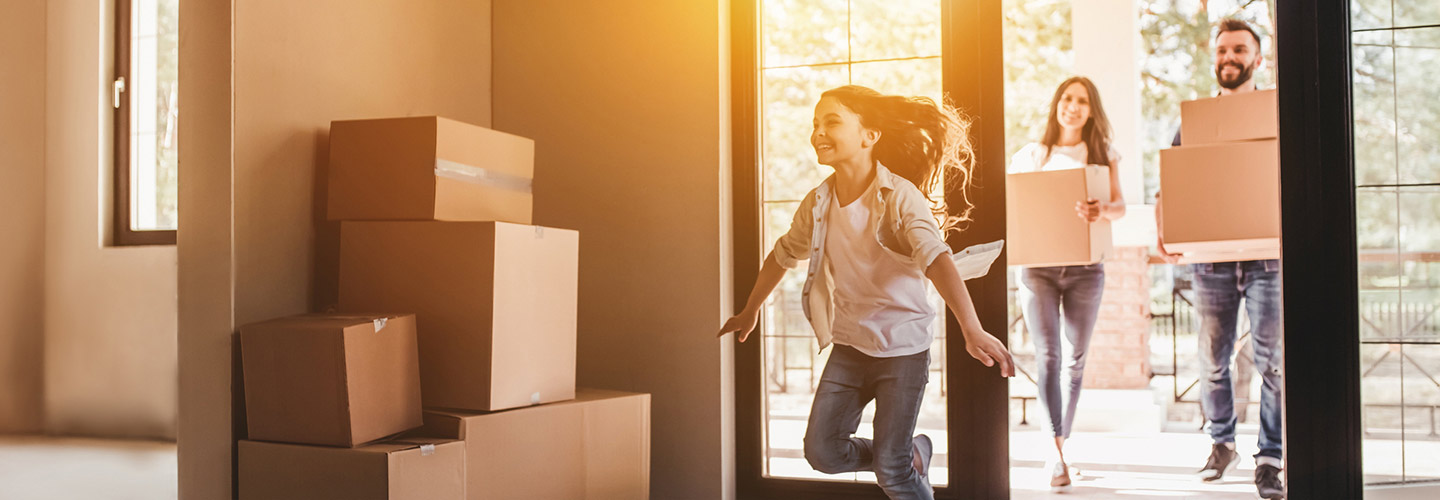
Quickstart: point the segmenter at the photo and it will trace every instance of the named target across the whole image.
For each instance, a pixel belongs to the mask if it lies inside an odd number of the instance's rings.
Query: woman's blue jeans
[[[1024,314],[1025,323],[1034,338],[1038,368],[1037,373],[1038,399],[1045,410],[1054,436],[1068,438],[1071,432],[1083,381],[1083,373],[1089,345],[1097,318],[1104,287],[1105,275],[1102,262],[1090,265],[1022,268],[1017,298]],[[1061,341],[1062,323],[1064,337],[1070,348],[1066,354]]]

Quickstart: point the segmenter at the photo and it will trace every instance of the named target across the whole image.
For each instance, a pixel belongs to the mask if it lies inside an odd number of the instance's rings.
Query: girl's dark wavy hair
[[[931,211],[943,233],[960,229],[959,225],[970,220],[970,213],[973,208],[968,191],[971,184],[974,153],[968,133],[971,122],[949,103],[937,103],[930,98],[885,95],[866,87],[849,85],[823,92],[822,97],[832,97],[860,116],[862,126],[882,132],[874,148],[874,158],[894,173],[913,183],[929,201]],[[957,193],[960,205],[952,216],[943,194],[937,200],[931,193]]]
[[[1075,83],[1080,83],[1087,91],[1091,115],[1082,128],[1081,139],[1086,143],[1088,158],[1087,163],[1109,166],[1111,162],[1109,156],[1112,129],[1102,105],[1098,89],[1092,81],[1082,76],[1074,76],[1065,80],[1058,86],[1050,103],[1046,128],[1041,143],[1045,148],[1045,156],[1041,164],[1048,160],[1053,148],[1058,141],[1062,131],[1057,119],[1058,105],[1066,89]]]

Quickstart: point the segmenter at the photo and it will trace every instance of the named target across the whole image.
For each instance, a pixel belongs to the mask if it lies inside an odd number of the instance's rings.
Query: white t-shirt
[[[937,313],[933,304],[927,298],[927,280],[922,270],[904,265],[887,254],[874,237],[878,218],[872,216],[880,205],[876,186],[873,182],[864,194],[846,206],[839,205],[839,196],[832,197],[825,243],[834,285],[833,342],[850,346],[872,357],[894,357],[919,353],[929,348],[933,340],[932,326]]]
[[[1007,169],[1007,173],[1019,173],[1078,168],[1097,163],[1088,160],[1088,145],[1083,141],[1077,144],[1068,146],[1056,145],[1051,148],[1050,157],[1045,159],[1046,150],[1045,146],[1037,142],[1028,144],[1014,155]],[[1109,159],[1112,163],[1119,162],[1122,156],[1111,146],[1108,151]]]

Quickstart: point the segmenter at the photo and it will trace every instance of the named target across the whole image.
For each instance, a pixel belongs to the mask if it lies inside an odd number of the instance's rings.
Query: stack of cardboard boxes
[[[1167,251],[1182,254],[1182,262],[1191,263],[1237,261],[1278,258],[1280,229],[1278,130],[1276,90],[1243,93],[1182,103],[1181,146],[1161,150],[1160,186],[1163,202],[1161,217],[1162,237]]]
[[[255,415],[255,402],[279,392],[305,404],[279,405],[274,414],[303,420],[317,414],[340,420],[340,430],[318,424],[282,436],[254,432],[267,421],[250,416],[251,441],[241,442],[241,498],[361,498],[352,494],[318,496],[316,488],[335,482],[338,476],[312,470],[329,456],[347,474],[372,476],[358,458],[340,458],[335,449],[260,442],[270,441],[351,447],[403,431],[401,440],[351,449],[353,454],[387,454],[391,478],[399,466],[425,469],[402,472],[407,490],[399,493],[393,479],[373,498],[406,498],[425,488],[413,484],[450,480],[461,494],[425,489],[422,498],[632,499],[649,497],[649,395],[575,388],[578,232],[531,225],[534,145],[531,140],[437,117],[336,121],[331,128],[328,218],[341,221],[339,308],[345,315],[294,318],[272,322],[281,346],[327,345],[324,361],[303,352],[271,359],[261,353],[252,367],[251,326],[241,330],[248,414]],[[299,386],[251,384],[251,379],[284,378],[288,370],[348,373],[365,372],[377,359],[410,359],[406,374],[414,383],[378,399],[393,403],[387,427],[358,421],[354,396],[384,377],[393,385],[398,367],[383,375],[377,372],[300,393]],[[366,315],[374,311],[404,311],[413,315],[386,317],[385,329],[373,322],[371,335],[393,330],[396,338],[409,336],[408,350],[365,351],[362,340],[327,341],[295,323],[346,324],[383,317]],[[316,409],[349,380],[350,404]],[[311,467],[280,467],[285,454],[303,458]],[[295,436],[337,434],[344,439],[296,441]],[[433,458],[457,453],[460,475],[448,472],[456,465]]]

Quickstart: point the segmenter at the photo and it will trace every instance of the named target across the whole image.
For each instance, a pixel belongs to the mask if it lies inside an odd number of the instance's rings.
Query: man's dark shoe
[[[1225,473],[1234,468],[1238,460],[1238,453],[1224,444],[1213,444],[1212,451],[1209,457],[1206,464],[1199,473],[1201,479],[1206,482],[1210,482],[1219,480],[1223,477]]]
[[[1257,466],[1255,474],[1255,481],[1258,495],[1264,499],[1285,499],[1285,492],[1282,481],[1280,477],[1281,469],[1270,465],[1261,464]]]

